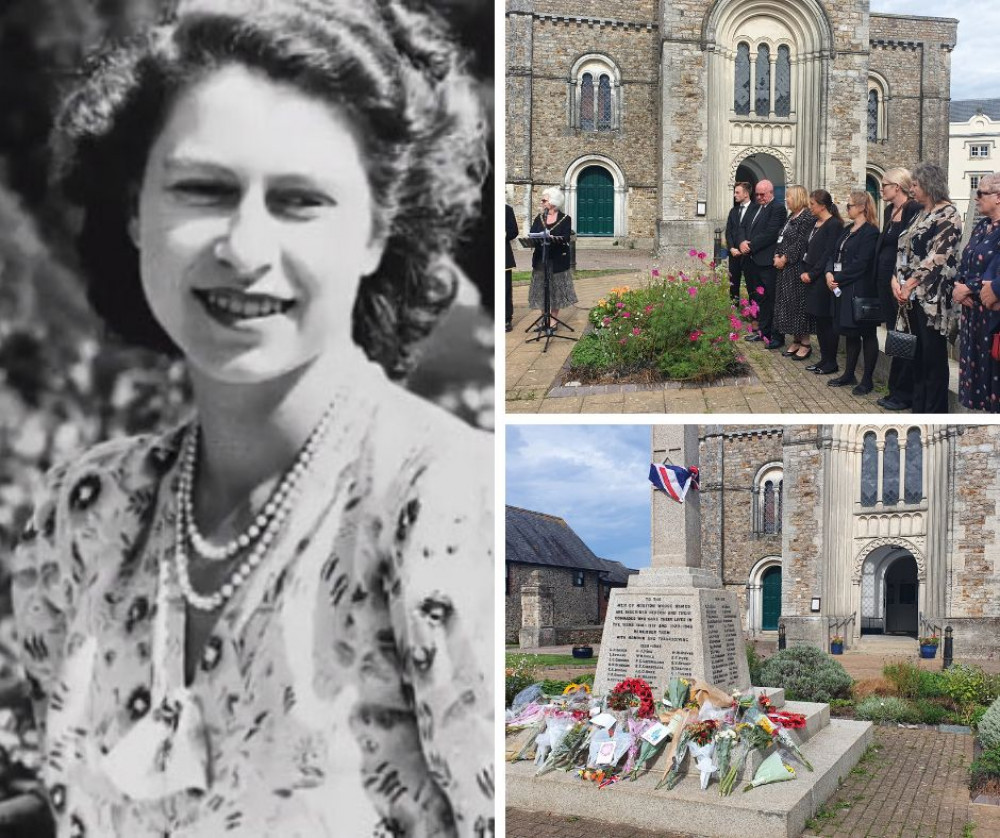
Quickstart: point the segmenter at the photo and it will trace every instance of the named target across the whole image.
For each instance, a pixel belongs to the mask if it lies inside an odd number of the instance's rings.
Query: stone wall
[[[505,643],[517,643],[522,620],[521,601],[521,586],[528,584],[530,572],[538,570],[542,584],[551,586],[553,590],[554,623],[557,627],[590,625],[598,623],[600,588],[598,572],[586,570],[583,587],[574,587],[573,582],[573,571],[567,568],[551,567],[513,563],[507,563],[507,593],[505,597]]]
[[[870,27],[871,49],[871,68],[885,76],[890,86],[887,117],[888,135],[885,143],[872,144],[869,154],[870,162],[884,169],[896,165],[911,167],[921,161],[936,163],[948,170],[948,148],[951,54],[957,39],[957,20],[945,18],[912,18],[900,15],[872,14]]]

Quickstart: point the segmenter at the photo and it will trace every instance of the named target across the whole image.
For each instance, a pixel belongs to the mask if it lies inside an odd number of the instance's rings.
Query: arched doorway
[[[762,577],[762,592],[761,631],[777,631],[781,613],[781,595],[782,571],[780,566],[770,566],[764,573]]]
[[[866,175],[866,191],[872,196],[877,215],[881,216],[881,199],[880,178],[872,174]]]
[[[885,629],[887,634],[903,634],[916,636],[918,628],[918,570],[916,562],[912,555],[907,555],[894,560],[886,570],[884,594],[885,610]]]
[[[592,165],[582,169],[577,182],[577,233],[581,236],[614,236],[614,210],[615,198],[614,181],[611,173],[602,167]]]
[[[758,181],[765,179],[770,180],[774,186],[774,200],[784,204],[786,184],[784,168],[778,159],[768,153],[758,152],[743,159],[736,171],[736,181],[749,181],[754,187]]]

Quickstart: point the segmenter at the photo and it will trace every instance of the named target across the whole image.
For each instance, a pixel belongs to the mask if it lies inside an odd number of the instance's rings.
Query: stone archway
[[[920,602],[922,573],[914,553],[906,547],[898,544],[888,543],[875,546],[863,559],[860,572],[859,634],[908,634],[916,632]]]
[[[765,179],[770,180],[774,186],[774,200],[780,204],[784,203],[786,183],[786,169],[780,160],[772,154],[762,151],[758,151],[743,158],[736,171],[736,181],[747,180],[755,186],[758,181]]]
[[[628,190],[624,170],[611,158],[598,154],[585,154],[573,161],[566,170],[563,187],[566,198],[566,212],[576,221],[580,214],[578,205],[581,176],[603,171],[610,179],[613,192],[613,217],[612,226],[613,232],[602,234],[607,236],[622,237],[628,236],[627,211],[627,198]]]
[[[771,555],[758,560],[751,569],[747,583],[747,626],[751,633],[777,630],[781,615],[782,560],[780,556]],[[773,601],[776,592],[777,604]]]

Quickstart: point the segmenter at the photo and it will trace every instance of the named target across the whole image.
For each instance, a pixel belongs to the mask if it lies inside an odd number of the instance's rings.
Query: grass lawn
[[[599,270],[578,270],[574,272],[574,280],[605,276],[618,274],[633,273],[638,272],[618,269],[601,269]],[[512,272],[512,280],[514,284],[521,284],[529,282],[531,278],[531,271],[518,271],[516,270]]]
[[[576,666],[584,668],[596,668],[597,660],[596,656],[589,659],[578,659],[569,654],[539,654],[537,655],[529,655],[532,667],[555,667]],[[516,659],[524,656],[520,654],[507,652],[506,657],[506,666],[510,667],[514,665]]]

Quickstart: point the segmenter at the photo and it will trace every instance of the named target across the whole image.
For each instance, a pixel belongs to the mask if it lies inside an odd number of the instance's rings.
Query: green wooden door
[[[610,236],[614,234],[614,185],[612,177],[608,171],[598,166],[589,166],[582,171],[577,181],[577,216],[576,223],[578,236]]]
[[[762,631],[777,631],[781,613],[781,584],[782,572],[780,567],[771,567],[765,571],[762,581]]]

